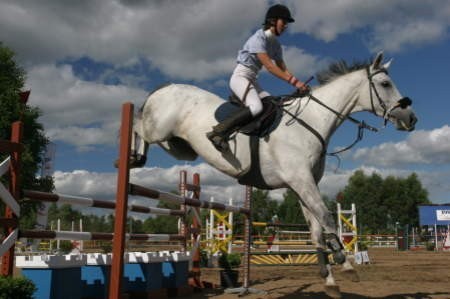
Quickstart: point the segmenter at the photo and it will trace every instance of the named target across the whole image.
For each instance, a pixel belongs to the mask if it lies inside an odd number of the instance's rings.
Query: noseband
[[[375,108],[374,102],[374,98],[373,93],[376,97],[380,106],[382,107],[383,111],[384,126],[385,126],[393,110],[400,107],[400,108],[404,109],[412,104],[412,100],[408,97],[404,97],[398,100],[392,107],[388,107],[379,94],[375,85],[373,81],[374,76],[380,73],[384,73],[388,76],[388,72],[384,67],[378,70],[371,74],[370,71],[369,65],[366,69],[367,74],[370,86],[369,88],[372,111],[376,116],[377,114]]]

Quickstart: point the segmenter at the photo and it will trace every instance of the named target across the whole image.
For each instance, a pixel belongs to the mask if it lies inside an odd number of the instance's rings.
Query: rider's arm
[[[283,60],[276,60],[275,63],[279,68],[285,72],[289,73],[289,75],[292,75],[288,70],[286,65]]]
[[[257,53],[257,56],[260,61],[263,65],[270,73],[279,78],[286,81],[294,86],[299,89],[304,87],[304,83],[295,78],[287,69],[285,63],[282,61],[277,61],[276,64],[274,63],[267,53]]]

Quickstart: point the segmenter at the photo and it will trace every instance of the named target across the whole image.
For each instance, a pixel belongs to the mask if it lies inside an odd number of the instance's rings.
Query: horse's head
[[[391,62],[390,61],[382,65],[383,55],[380,51],[377,55],[372,64],[368,67],[366,69],[367,80],[368,84],[363,84],[362,88],[360,100],[365,101],[371,101],[364,106],[369,107],[373,113],[384,118],[386,121],[390,121],[395,124],[398,130],[406,131],[410,131],[414,130],[417,119],[413,110],[411,107],[412,101],[407,97],[402,96],[389,76],[387,70]]]

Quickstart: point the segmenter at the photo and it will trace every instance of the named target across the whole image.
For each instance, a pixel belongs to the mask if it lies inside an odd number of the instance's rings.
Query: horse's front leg
[[[316,184],[312,177],[307,178],[305,174],[299,181],[296,181],[289,184],[292,189],[296,192],[300,199],[303,206],[309,211],[311,220],[313,217],[324,231],[326,244],[335,254],[334,258],[336,262],[342,264],[345,260],[345,255],[339,254],[343,251],[343,246],[337,235],[337,230],[335,222],[330,212],[323,201]]]
[[[346,258],[343,246],[337,235],[337,230],[335,222],[330,212],[323,201],[316,184],[312,176],[303,175],[302,178],[290,183],[291,188],[297,193],[305,210],[309,211],[309,215],[311,227],[315,232],[314,234],[316,238],[317,244],[321,244],[320,248],[324,249],[327,247],[332,250],[334,261],[339,264],[342,264],[344,269],[347,274],[354,274],[352,280],[357,281],[357,275],[349,261]],[[322,255],[321,258],[324,265],[328,264],[327,263],[326,257]],[[324,231],[324,239],[322,233],[322,228]],[[332,275],[331,271],[329,271],[328,275]]]
[[[324,289],[329,296],[333,298],[341,298],[341,294],[339,288],[334,279],[331,266],[328,257],[327,246],[324,240],[322,232],[322,227],[315,217],[312,214],[305,205],[300,202],[306,220],[309,225],[310,229],[311,238],[312,242],[316,248],[317,252],[319,271],[320,276],[325,280],[325,284]]]

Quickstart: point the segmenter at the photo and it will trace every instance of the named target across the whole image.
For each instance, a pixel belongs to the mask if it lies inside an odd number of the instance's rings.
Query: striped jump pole
[[[303,228],[309,228],[307,224],[300,224],[282,223],[263,222],[252,222],[252,225],[256,227],[284,227]]]
[[[67,240],[106,240],[110,241],[114,239],[114,233],[92,232],[59,231],[41,230],[22,230],[18,233],[20,238],[39,238],[44,239]],[[124,235],[126,240],[152,241],[153,242],[181,241],[185,239],[185,235],[169,234],[128,234],[128,233]],[[113,255],[113,258],[117,257]]]
[[[313,245],[312,241],[306,240],[304,241],[253,241],[252,244],[259,245],[269,245],[267,246],[276,245]],[[239,240],[237,240],[232,243],[238,245],[242,244],[245,244],[245,241]]]
[[[32,201],[37,201],[54,202],[66,204],[77,205],[87,207],[92,207],[108,209],[116,209],[116,203],[112,201],[104,200],[100,200],[87,197],[74,196],[55,193],[51,193],[29,190],[23,190],[23,197],[28,199]],[[147,207],[138,205],[130,204],[128,207],[128,211],[141,213],[148,214],[165,215],[180,216],[184,216],[184,211],[180,210],[167,209],[152,207]]]
[[[250,209],[243,207],[238,207],[215,202],[205,201],[207,200],[194,199],[181,196],[137,185],[130,183],[130,194],[134,195],[147,197],[171,203],[181,204],[182,205],[184,204],[188,206],[209,209],[213,209],[223,211],[228,211],[250,215]]]

